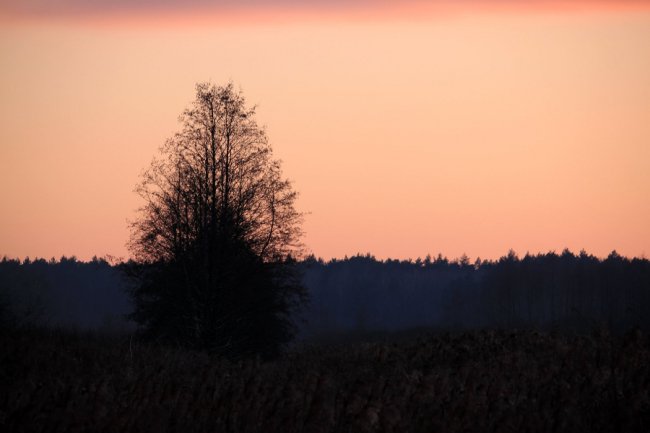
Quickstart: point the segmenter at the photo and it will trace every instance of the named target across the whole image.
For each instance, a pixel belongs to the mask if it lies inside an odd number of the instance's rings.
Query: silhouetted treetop
[[[302,215],[293,208],[297,195],[289,181],[281,177],[280,162],[274,158],[265,131],[255,122],[255,108],[248,108],[242,93],[234,90],[232,82],[222,88],[206,82],[196,86],[196,97],[190,108],[186,109],[179,118],[183,129],[162,146],[160,156],[153,161],[136,190],[146,203],[140,210],[140,218],[133,223],[130,247],[137,260],[149,262],[174,259],[196,249],[207,255],[212,253],[209,249],[215,247],[217,238],[231,237],[243,242],[257,255],[265,261],[274,261],[299,253]]]

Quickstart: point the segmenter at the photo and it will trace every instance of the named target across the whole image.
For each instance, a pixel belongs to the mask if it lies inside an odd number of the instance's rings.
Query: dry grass
[[[112,338],[51,332],[23,331],[0,336],[0,430],[12,432],[419,432],[584,432],[650,431],[650,338],[635,331],[623,337],[550,335],[531,332],[470,332],[458,334],[438,334],[398,342],[303,347],[270,364],[251,360],[231,362],[202,354],[135,344],[128,338]]]

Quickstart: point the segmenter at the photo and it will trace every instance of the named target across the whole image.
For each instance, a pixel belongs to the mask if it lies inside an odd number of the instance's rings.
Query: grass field
[[[139,344],[126,337],[109,337],[46,331],[19,331],[0,335],[0,431],[12,432],[428,432],[650,432],[650,338],[636,331],[616,337],[601,333],[585,336],[553,335],[533,332],[493,331],[430,334],[384,342],[305,345],[295,349],[277,361],[266,363],[254,360],[228,361],[203,354]]]

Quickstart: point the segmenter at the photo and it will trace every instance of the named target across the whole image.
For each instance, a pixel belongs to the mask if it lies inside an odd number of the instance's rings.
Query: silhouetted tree
[[[136,259],[129,268],[137,283],[132,292],[135,303],[134,318],[150,336],[182,345],[219,352],[228,355],[257,354],[272,355],[291,339],[293,331],[291,313],[304,299],[304,291],[294,271],[292,256],[299,252],[300,224],[302,215],[293,208],[297,194],[281,175],[280,162],[274,159],[265,132],[254,120],[255,108],[248,108],[241,93],[234,90],[232,83],[222,87],[205,83],[196,85],[196,99],[180,118],[182,129],[161,148],[161,157],[153,161],[136,190],[146,202],[132,226],[130,249]]]

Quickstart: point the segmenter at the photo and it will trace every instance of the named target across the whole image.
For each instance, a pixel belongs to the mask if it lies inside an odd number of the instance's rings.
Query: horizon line
[[[630,256],[618,253],[616,249],[611,250],[607,255],[601,256],[590,253],[583,248],[579,251],[575,252],[568,248],[563,248],[560,252],[553,250],[533,252],[527,250],[523,255],[513,249],[509,249],[507,253],[495,258],[482,258],[478,255],[474,258],[464,253],[457,257],[452,258],[439,252],[435,254],[428,253],[424,256],[420,256],[404,258],[390,257],[379,257],[369,252],[363,253],[359,252],[341,257],[331,257],[326,259],[312,253],[304,254],[297,262],[313,259],[327,263],[349,260],[355,258],[369,258],[381,262],[395,261],[415,263],[419,260],[424,263],[428,257],[432,263],[441,259],[451,263],[458,263],[466,258],[472,264],[480,263],[497,262],[512,255],[520,260],[529,257],[537,257],[549,255],[561,256],[567,253],[575,257],[579,257],[583,255],[603,261],[613,256],[617,256],[627,260],[650,260],[644,253]],[[81,263],[91,263],[95,261],[104,261],[113,266],[129,262],[133,259],[109,254],[95,255],[88,259],[81,259],[74,255],[67,255],[63,254],[59,257],[52,256],[48,258],[37,256],[31,257],[27,255],[22,258],[4,254],[0,257],[0,262],[9,261],[17,261],[22,264],[27,260],[31,263],[38,261],[52,262],[59,263],[65,260],[71,260]]]

